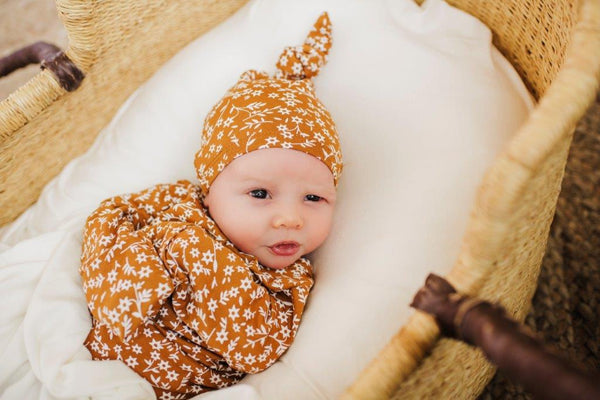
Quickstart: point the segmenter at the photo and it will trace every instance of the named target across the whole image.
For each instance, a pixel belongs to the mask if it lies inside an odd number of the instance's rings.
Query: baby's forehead
[[[324,189],[335,188],[333,175],[328,166],[314,156],[295,150],[276,148],[278,149],[263,149],[248,153],[236,159],[226,167],[222,173],[224,178],[243,184],[283,185],[287,183],[300,184],[317,187]]]
[[[278,184],[291,183],[318,186],[333,186],[333,175],[328,169],[324,170],[315,166],[309,166],[304,169],[274,168],[262,169],[245,168],[247,169],[234,168],[230,173],[231,178],[241,183],[272,184]],[[308,170],[313,170],[310,174]]]
[[[254,151],[243,155],[237,158],[225,168],[230,169],[237,175],[241,177],[270,176],[281,176],[279,175],[298,176],[308,178],[317,178],[322,175],[327,177],[331,172],[328,166],[316,157],[311,155],[297,150],[278,148],[269,148]]]

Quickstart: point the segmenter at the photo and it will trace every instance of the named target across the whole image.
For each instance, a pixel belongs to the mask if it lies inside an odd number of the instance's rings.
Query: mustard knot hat
[[[280,148],[298,150],[313,156],[321,161],[331,170],[336,187],[343,167],[341,149],[335,124],[329,112],[316,96],[311,78],[317,75],[324,64],[331,45],[331,24],[327,13],[323,13],[314,24],[303,45],[285,48],[277,63],[277,72],[273,78],[264,72],[254,70],[244,71],[239,80],[213,108],[206,117],[202,133],[202,146],[195,156],[195,167],[202,191],[206,195],[212,183],[220,172],[236,158],[255,150],[270,148]]]

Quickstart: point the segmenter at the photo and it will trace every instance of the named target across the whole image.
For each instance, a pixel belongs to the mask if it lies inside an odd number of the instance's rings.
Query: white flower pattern
[[[279,58],[277,75],[273,79],[265,72],[250,70],[243,73],[238,81],[207,115],[202,134],[202,147],[198,152],[195,159],[196,170],[203,193],[207,193],[211,184],[218,174],[234,159],[251,151],[269,148],[281,148],[298,150],[316,157],[328,166],[332,173],[336,186],[343,167],[340,144],[335,124],[329,112],[316,96],[311,78],[317,74],[326,60],[331,44],[331,24],[327,13],[323,13],[318,19],[303,45],[286,48]]]
[[[118,196],[105,200],[86,222],[80,273],[93,324],[85,343],[94,359],[122,361],[152,384],[159,399],[185,399],[208,390],[228,386],[238,381],[247,373],[256,373],[269,367],[289,348],[295,337],[313,281],[311,264],[304,258],[279,271],[261,266],[254,256],[240,252],[227,240],[207,214],[201,200],[218,174],[235,158],[255,150],[273,147],[295,149],[316,157],[330,168],[336,186],[343,166],[338,134],[331,115],[317,98],[310,78],[316,75],[324,63],[331,45],[331,25],[326,12],[318,19],[303,45],[285,48],[277,65],[279,71],[275,78],[254,70],[243,73],[240,79],[207,115],[202,135],[202,147],[194,159],[199,185],[186,181],[153,187],[138,193]]]
[[[104,201],[88,219],[85,229],[81,269],[83,287],[93,318],[93,328],[85,343],[95,359],[112,359],[121,360],[153,385],[159,398],[186,398],[201,392],[233,384],[247,373],[256,373],[269,367],[291,345],[313,282],[311,265],[304,258],[282,270],[274,270],[261,266],[254,257],[239,251],[224,237],[214,222],[206,214],[199,200],[199,187],[185,180],[170,185],[159,185],[138,193],[114,197]],[[149,213],[149,205],[159,212]],[[110,242],[99,240],[110,236]]]

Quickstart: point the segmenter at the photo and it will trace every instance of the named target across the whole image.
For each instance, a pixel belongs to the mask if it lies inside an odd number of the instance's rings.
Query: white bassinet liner
[[[2,313],[0,337],[0,392],[7,398],[64,398],[84,396],[115,398],[151,398],[149,386],[120,362],[91,362],[82,343],[90,324],[77,273],[82,226],[87,215],[106,197],[180,179],[194,179],[193,161],[204,116],[244,70],[252,68],[273,72],[276,58],[283,47],[301,41],[318,14],[326,9],[332,19],[334,43],[328,63],[314,82],[319,97],[331,111],[340,132],[345,161],[333,233],[324,246],[311,257],[317,267],[316,284],[294,345],[273,367],[263,373],[245,378],[241,386],[198,396],[204,398],[318,399],[338,397],[412,313],[407,304],[430,271],[445,274],[455,262],[478,184],[497,153],[525,119],[532,105],[529,94],[509,64],[492,45],[490,31],[476,19],[437,0],[430,0],[421,8],[409,0],[345,1],[253,0],[222,24],[186,47],[131,96],[87,153],[71,162],[45,189],[37,203],[1,232],[0,283],[10,312]]]

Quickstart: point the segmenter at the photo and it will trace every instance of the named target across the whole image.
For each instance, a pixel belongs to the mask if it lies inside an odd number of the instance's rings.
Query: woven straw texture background
[[[580,124],[576,134],[555,222],[552,228],[549,245],[540,277],[540,285],[534,299],[534,308],[526,321],[545,339],[567,353],[571,358],[585,362],[589,368],[598,368],[597,338],[598,334],[598,296],[592,290],[599,285],[597,268],[599,228],[598,219],[600,189],[598,152],[600,148],[598,121],[600,112],[597,101],[595,107]],[[551,62],[542,69],[527,61],[538,56],[558,61],[561,47],[566,43],[565,37],[552,33],[536,49],[518,45],[510,61],[526,65],[518,71],[530,80],[529,87],[536,96],[541,94],[548,80],[554,76],[559,63]],[[508,382],[499,373],[488,387],[481,398],[530,398],[519,387]],[[523,316],[522,296],[509,295],[513,292],[530,293],[528,288],[507,287],[515,280],[502,280],[493,293],[508,300],[516,315]],[[538,199],[533,195],[545,186],[545,181],[559,182],[545,173],[533,182],[537,188],[527,187],[527,193],[540,207],[549,217],[553,207],[552,190],[547,199]],[[559,148],[541,168],[553,175],[560,174],[562,149],[566,149],[568,139],[561,136]],[[544,225],[530,231],[526,218],[514,218],[524,223],[516,225],[518,232],[528,232],[517,237],[544,238]],[[467,386],[475,393],[485,385],[487,372],[481,372],[478,361],[472,364],[477,376]],[[533,8],[529,21],[543,22],[548,18],[564,14],[545,9]],[[82,88],[91,91],[106,86],[103,80],[91,73]],[[7,33],[21,36],[24,45],[36,39],[52,40],[47,35],[27,37],[27,27],[21,26],[19,30]],[[453,382],[459,384],[438,368],[440,363],[451,366],[456,363],[429,357],[427,371],[432,368]],[[40,3],[33,0],[0,0],[0,15],[15,18],[1,11],[6,6]],[[524,154],[526,159],[537,159],[536,148],[520,143],[518,149],[533,150]],[[512,17],[521,15],[515,11],[518,4],[527,6],[528,2],[513,1],[507,11]],[[0,54],[5,50],[3,41],[9,36],[2,30],[9,26],[0,22]],[[493,19],[487,22],[501,29],[514,29],[508,25]],[[461,282],[476,282],[476,277],[469,275],[474,269],[463,269],[467,274]],[[119,104],[126,91],[111,94],[115,104]],[[36,26],[44,25],[44,13],[35,14]],[[449,354],[447,343],[442,343],[439,355]],[[430,324],[413,324],[417,329],[424,325],[426,332],[432,333]],[[507,259],[502,268],[508,270],[516,260]],[[410,337],[431,341],[423,334],[419,333]],[[528,32],[524,31],[516,33],[529,41]],[[570,20],[556,22],[560,26],[570,26]],[[573,6],[570,1],[557,2],[568,8]],[[537,269],[524,269],[522,273],[535,274]],[[420,383],[414,380],[408,382],[404,389]],[[547,120],[546,130],[553,130],[552,122]],[[533,255],[525,264],[536,264]],[[68,97],[60,102],[69,106]],[[82,50],[81,43],[77,43],[76,50]],[[460,348],[454,355],[468,350]],[[468,5],[471,0],[460,0]],[[520,282],[529,282],[521,276]],[[409,389],[403,393],[416,393]],[[512,25],[524,27],[525,23]],[[0,93],[1,99],[8,93]],[[465,392],[460,392],[464,396],[471,396]],[[535,250],[526,253],[535,255]],[[535,217],[525,213],[524,217]],[[57,17],[49,13],[51,19]],[[140,34],[148,34],[143,29]],[[496,43],[502,47],[503,41]],[[108,46],[107,55],[112,47]],[[501,14],[493,18],[502,18]],[[11,47],[17,47],[13,41]],[[30,130],[36,127],[30,124]],[[468,256],[465,262],[470,263]]]
[[[549,346],[573,360],[588,370],[600,372],[600,279],[600,92],[595,101],[577,127],[572,143],[555,218],[552,225],[546,253],[543,262],[531,312],[527,316],[526,323]],[[502,399],[533,399],[521,386],[508,381],[504,374],[499,371],[480,397],[481,400]]]
[[[58,17],[55,2],[50,0],[0,0],[0,57],[24,46],[39,40],[43,40],[54,44],[64,49],[68,43],[67,33]],[[11,93],[30,79],[39,72],[39,65],[32,65],[16,71],[0,80],[0,101],[5,99]]]

